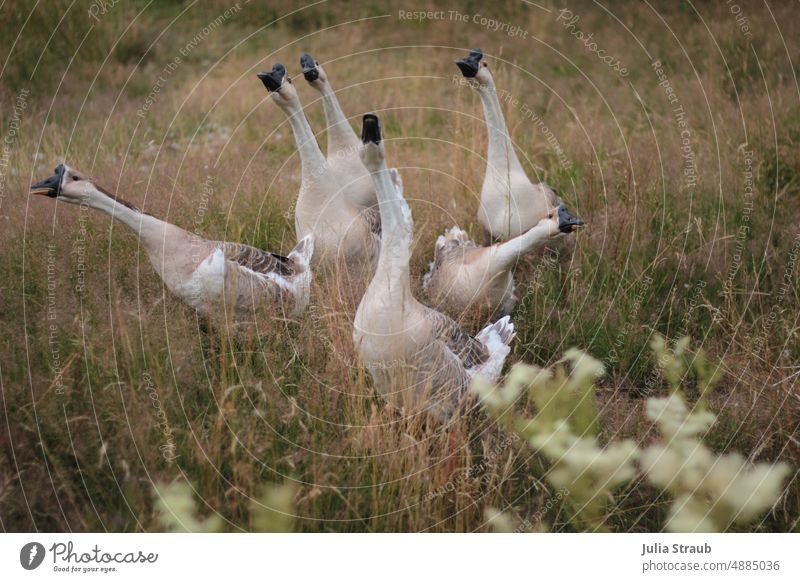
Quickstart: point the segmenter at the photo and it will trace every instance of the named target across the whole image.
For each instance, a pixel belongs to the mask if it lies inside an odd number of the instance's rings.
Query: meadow
[[[255,75],[280,61],[287,66],[324,150],[325,124],[319,95],[300,76],[299,55],[306,50],[323,63],[353,128],[369,110],[382,118],[389,160],[401,171],[415,223],[414,284],[417,291],[438,234],[455,223],[479,237],[476,215],[485,166],[486,132],[478,96],[463,84],[453,61],[479,45],[489,61],[518,153],[532,179],[548,181],[589,226],[577,234],[575,255],[566,263],[537,258],[519,266],[520,303],[512,316],[519,333],[508,361],[550,367],[574,346],[594,356],[606,370],[594,388],[599,443],[630,439],[643,447],[658,440],[658,428],[646,412],[646,399],[671,390],[649,346],[658,333],[672,343],[686,336],[721,368],[719,382],[706,399],[691,373],[681,380],[689,402],[702,398],[717,419],[702,437],[714,453],[739,452],[750,462],[784,462],[791,470],[773,507],[734,531],[800,531],[800,322],[800,221],[800,87],[797,80],[800,26],[791,3],[722,2],[508,3],[369,0],[351,3],[78,1],[31,5],[10,0],[0,6],[0,315],[0,526],[5,531],[163,531],[158,490],[172,483],[184,487],[198,517],[225,531],[267,530],[258,504],[290,516],[280,528],[304,532],[493,531],[492,511],[511,516],[528,531],[662,531],[670,499],[639,475],[627,482],[589,523],[569,519],[560,490],[547,479],[552,464],[495,418],[480,411],[447,427],[398,416],[377,396],[352,344],[352,315],[323,276],[315,278],[310,309],[297,320],[276,321],[271,333],[246,346],[201,319],[164,288],[132,232],[100,213],[28,195],[28,187],[65,161],[144,210],[207,238],[235,241],[286,253],[295,245],[293,203],[299,188],[299,163],[290,127]]]

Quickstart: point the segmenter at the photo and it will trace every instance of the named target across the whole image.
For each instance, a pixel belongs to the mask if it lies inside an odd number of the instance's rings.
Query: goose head
[[[86,203],[97,195],[98,187],[86,175],[63,164],[59,164],[54,170],[54,175],[34,184],[30,188],[31,194],[57,198],[63,202],[78,204]]]
[[[283,107],[294,104],[299,100],[297,92],[288,74],[284,65],[276,63],[270,72],[260,72],[257,75],[264,85],[275,103]]]
[[[560,204],[551,208],[547,215],[540,220],[534,228],[541,232],[543,229],[549,239],[558,239],[563,237],[584,226],[584,222],[570,213],[564,204]]]
[[[309,84],[316,89],[321,90],[324,85],[328,82],[326,73],[321,65],[308,53],[303,53],[300,58],[300,63],[304,77]]]
[[[584,221],[571,214],[568,210],[565,204],[560,204],[558,207],[553,209],[550,214],[549,219],[556,225],[557,233],[566,234],[572,233],[585,225]]]
[[[483,85],[490,84],[492,80],[491,74],[489,72],[487,63],[483,59],[483,51],[479,48],[473,48],[466,58],[456,60],[455,62],[464,77],[468,79],[474,79]]]
[[[380,122],[378,117],[372,113],[366,113],[362,119],[362,130],[361,137],[363,145],[360,154],[362,162],[367,169],[371,172],[375,172],[380,170],[385,159],[385,153]]]

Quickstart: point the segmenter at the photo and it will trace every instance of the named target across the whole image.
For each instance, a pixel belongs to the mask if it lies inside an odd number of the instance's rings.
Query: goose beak
[[[470,51],[469,56],[463,59],[456,60],[455,63],[461,71],[463,76],[467,78],[474,78],[478,73],[480,66],[480,62],[483,57],[482,49],[475,48]]]
[[[574,216],[569,212],[564,204],[561,204],[558,209],[559,229],[562,233],[569,233],[574,231],[581,227],[585,226],[585,223],[580,219]]]
[[[279,91],[283,84],[286,73],[286,68],[281,64],[279,63],[274,65],[271,72],[262,72],[257,74],[257,76],[262,82],[268,91],[271,92]]]
[[[41,195],[55,198],[59,196],[60,192],[64,169],[63,164],[59,164],[54,170],[54,175],[42,181],[33,184],[30,188],[30,193],[36,195]]]
[[[379,144],[382,138],[379,118],[375,114],[369,113],[363,116],[362,129],[362,142],[365,144],[370,143]]]
[[[304,78],[309,82],[313,82],[319,78],[319,70],[317,66],[318,64],[309,53],[304,53],[301,55],[300,62]]]

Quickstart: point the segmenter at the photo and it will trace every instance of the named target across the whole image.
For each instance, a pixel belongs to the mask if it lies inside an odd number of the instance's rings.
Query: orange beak
[[[30,193],[36,195],[41,195],[51,197],[57,197],[59,193],[61,185],[63,174],[65,168],[61,163],[54,169],[54,175],[44,180],[31,185],[30,189]]]

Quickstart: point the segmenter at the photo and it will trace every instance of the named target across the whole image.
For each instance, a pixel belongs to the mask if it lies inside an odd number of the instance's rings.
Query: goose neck
[[[127,202],[99,190],[95,190],[86,204],[90,207],[104,212],[116,220],[124,224],[137,234],[145,247],[151,255],[160,247],[166,247],[165,237],[169,231],[180,231],[181,229],[143,212]]]
[[[303,180],[307,180],[317,175],[319,171],[325,164],[325,159],[321,152],[316,138],[301,106],[293,106],[287,110],[288,120],[292,128],[301,162],[301,171]]]
[[[488,150],[487,163],[496,170],[503,173],[513,170],[521,169],[521,165],[515,152],[502,111],[496,88],[493,82],[486,84],[481,84],[478,89],[482,104],[487,125],[488,143]]]
[[[355,152],[360,144],[345,115],[342,110],[335,92],[329,83],[325,82],[322,87],[322,101],[328,127],[328,153],[351,147]]]
[[[493,265],[496,269],[501,270],[511,268],[518,261],[521,256],[535,248],[539,247],[545,244],[550,240],[552,225],[545,221],[538,224],[522,234],[506,242],[496,245],[493,255]]]
[[[402,195],[395,187],[390,177],[390,172],[383,161],[379,168],[371,173],[376,190],[381,218],[381,246],[376,274],[376,278],[387,277],[391,284],[398,285],[406,289],[410,289],[409,264],[411,256],[411,246],[413,235],[413,223],[409,206]]]

